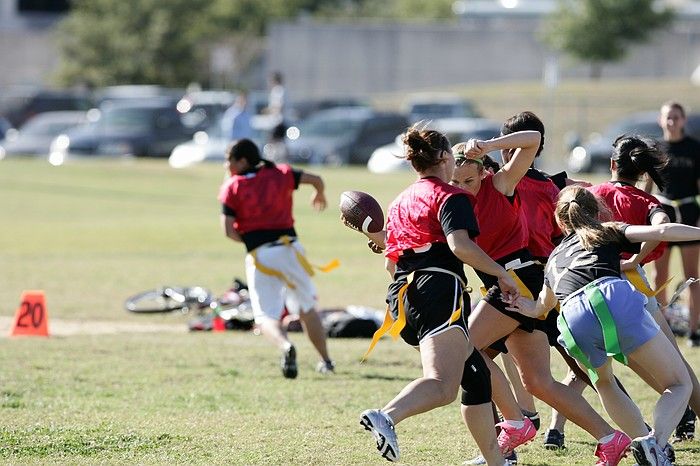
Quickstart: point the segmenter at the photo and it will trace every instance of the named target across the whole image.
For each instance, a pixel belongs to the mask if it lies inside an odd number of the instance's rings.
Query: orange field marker
[[[23,292],[20,305],[17,310],[13,324],[10,330],[10,336],[49,336],[48,329],[48,316],[44,291],[40,290],[29,290]]]

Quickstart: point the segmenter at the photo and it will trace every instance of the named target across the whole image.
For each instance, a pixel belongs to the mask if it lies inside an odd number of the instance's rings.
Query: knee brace
[[[461,403],[466,406],[471,406],[491,402],[492,394],[492,389],[490,377],[490,371],[480,353],[475,349],[465,363],[461,384],[463,390]]]

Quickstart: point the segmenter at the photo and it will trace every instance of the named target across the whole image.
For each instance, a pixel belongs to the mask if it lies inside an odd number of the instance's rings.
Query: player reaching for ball
[[[285,306],[291,314],[298,314],[306,333],[322,359],[316,369],[322,373],[332,373],[335,367],[328,354],[325,333],[316,310],[316,290],[310,278],[314,271],[304,256],[304,250],[297,238],[292,213],[292,192],[302,184],[309,184],[315,188],[311,203],[318,211],[326,208],[323,179],[316,175],[292,169],[289,165],[276,164],[262,159],[255,143],[247,139],[241,139],[228,146],[225,165],[230,176],[220,188],[219,199],[223,205],[221,217],[223,229],[227,237],[234,241],[243,242],[248,252],[246,259],[246,276],[256,322],[262,333],[283,352],[281,366],[284,377],[294,379],[297,375],[296,350],[281,325],[280,318]]]
[[[366,410],[361,415],[361,424],[372,433],[382,456],[391,461],[399,460],[399,447],[394,426],[407,418],[449,404],[455,399],[460,385],[463,389],[462,400],[466,406],[465,421],[489,465],[498,466],[511,464],[502,457],[493,427],[482,420],[491,416],[491,391],[489,370],[479,352],[469,342],[465,316],[461,311],[470,307],[463,265],[467,264],[496,277],[504,293],[517,297],[517,286],[504,268],[489,258],[472,240],[478,231],[468,194],[447,184],[455,167],[449,141],[441,133],[412,127],[404,136],[407,157],[419,178],[395,199],[389,208],[385,242],[383,232],[374,234],[377,243],[385,247],[387,269],[394,279],[389,287],[387,300],[391,314],[384,329],[395,335],[401,335],[405,342],[419,350],[424,375],[410,383],[392,400],[381,409]],[[372,240],[372,234],[365,232]]]

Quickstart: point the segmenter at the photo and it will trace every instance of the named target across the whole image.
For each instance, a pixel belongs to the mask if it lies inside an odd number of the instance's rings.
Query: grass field
[[[383,464],[367,434],[359,428],[357,417],[362,409],[381,406],[421,371],[417,355],[403,343],[383,340],[365,365],[358,362],[368,340],[332,340],[329,346],[339,368],[332,378],[314,373],[315,356],[305,338],[295,335],[300,355],[300,378],[290,382],[279,375],[277,351],[252,333],[198,334],[160,332],[149,334],[76,335],[41,338],[0,338],[0,462],[7,464],[264,464]],[[80,163],[57,168],[35,160],[5,160],[0,165],[0,316],[12,317],[23,289],[44,289],[50,318],[96,324],[114,321],[151,324],[186,324],[187,317],[170,316],[145,317],[129,315],[120,307],[127,295],[163,284],[199,284],[221,293],[234,276],[243,276],[243,250],[224,238],[219,226],[216,193],[223,174],[221,167],[205,166],[175,172],[162,161]],[[381,308],[387,281],[380,256],[371,255],[361,239],[338,222],[337,199],[341,190],[359,189],[374,193],[383,205],[412,180],[408,173],[385,176],[370,175],[360,169],[322,169],[331,208],[317,215],[308,205],[309,190],[301,190],[296,197],[298,229],[311,259],[322,262],[337,256],[343,265],[334,272],[317,276],[321,308],[358,304]],[[404,461],[408,464],[457,464],[476,454],[476,447],[462,425],[456,404],[403,422],[398,429]],[[546,451],[537,442],[521,449],[520,465],[592,465],[594,440],[571,424],[567,429],[568,452],[559,454]],[[622,378],[650,420],[655,394],[623,369]],[[700,465],[700,444],[696,441],[678,447],[678,465]],[[695,367],[700,367],[700,351],[686,352]],[[563,366],[554,358],[555,374],[563,376]],[[543,424],[549,421],[549,412],[542,406]]]

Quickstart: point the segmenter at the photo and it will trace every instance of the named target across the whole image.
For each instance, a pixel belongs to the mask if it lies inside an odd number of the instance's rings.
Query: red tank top
[[[385,256],[396,263],[402,251],[409,249],[415,249],[439,242],[446,244],[447,240],[440,222],[440,211],[446,200],[451,196],[457,194],[468,195],[473,205],[474,199],[462,190],[446,183],[435,177],[429,177],[420,179],[403,191],[391,204],[387,213],[386,236],[386,247]]]
[[[622,183],[609,181],[598,185],[586,188],[598,197],[601,198],[612,212],[614,220],[624,222],[631,225],[649,225],[649,214],[652,209],[660,208],[660,203],[655,197],[631,185]],[[662,255],[666,247],[666,243],[662,242],[648,255],[642,261],[642,265],[654,260]],[[631,253],[621,253],[624,259],[631,257]]]
[[[553,239],[561,235],[560,229],[556,223],[555,210],[559,189],[553,182],[542,175],[542,179],[535,178],[525,175],[517,185],[517,190],[522,204],[521,206],[526,218],[529,235],[529,241],[527,247],[531,254],[536,257],[548,257],[554,249]]]
[[[497,260],[507,255],[527,247],[529,239],[527,225],[517,188],[512,204],[505,195],[498,191],[493,184],[493,175],[488,173],[482,181],[480,189],[476,197],[476,202],[474,210],[478,222],[480,234],[475,239],[476,244],[482,248],[492,259]]]
[[[254,172],[233,176],[224,182],[220,189],[218,198],[220,202],[232,209],[235,213],[233,226],[238,233],[243,234],[258,230],[290,229],[294,224],[292,213],[293,192],[295,188],[294,176],[289,165],[280,164],[272,167],[265,166]]]

